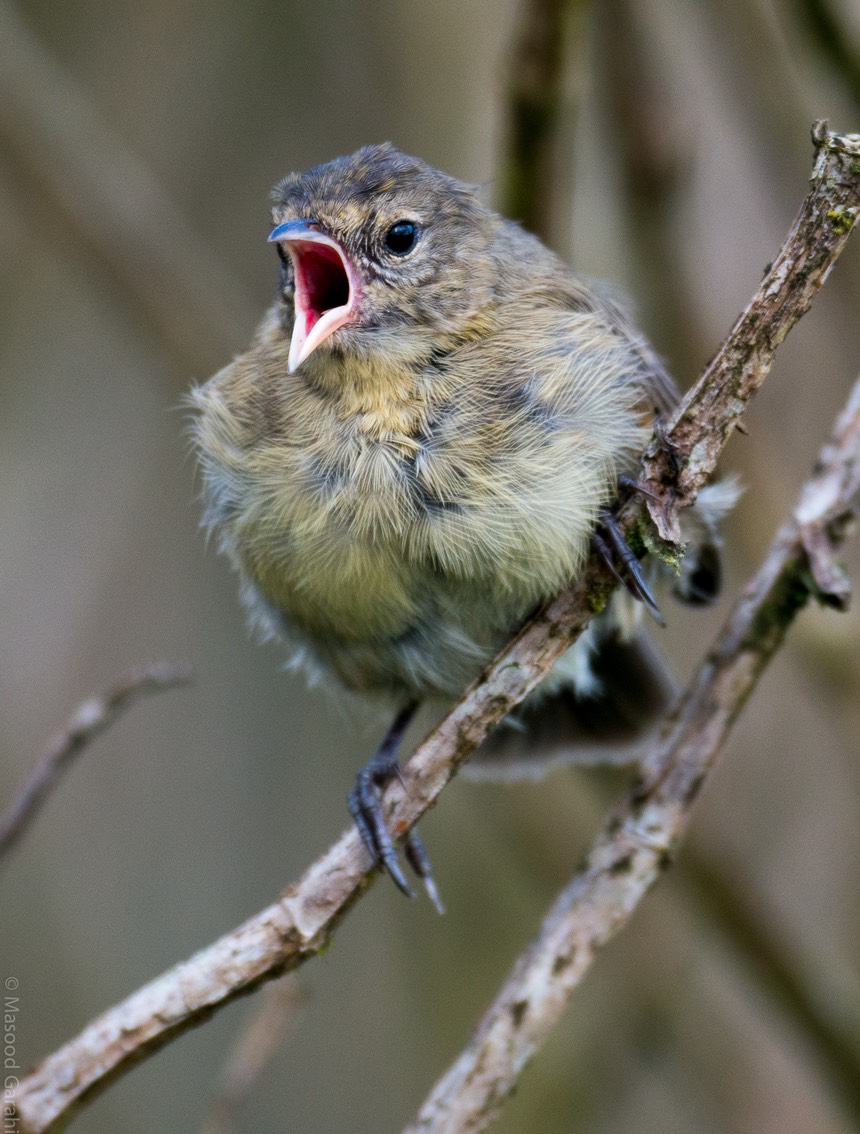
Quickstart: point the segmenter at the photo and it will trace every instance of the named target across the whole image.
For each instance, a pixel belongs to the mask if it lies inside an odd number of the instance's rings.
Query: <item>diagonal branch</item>
[[[0,821],[0,861],[20,839],[66,771],[87,745],[142,695],[174,688],[190,680],[190,670],[185,666],[161,663],[144,668],[134,669],[102,694],[89,698],[78,706],[65,726],[51,739],[24,786]]]
[[[716,461],[752,396],[767,378],[776,350],[797,320],[809,309],[814,296],[825,280],[860,213],[857,182],[860,175],[860,135],[837,135],[829,133],[824,122],[816,122],[812,132],[817,151],[812,177],[812,188],[778,256],[768,268],[759,291],[739,317],[726,342],[665,425],[667,444],[652,441],[645,458],[645,485],[658,497],[647,505],[662,538],[678,542],[677,512],[690,504],[713,471]]]
[[[20,1081],[12,1101],[22,1131],[37,1134],[54,1130],[108,1083],[225,1004],[316,954],[325,945],[339,921],[366,886],[373,867],[354,830],[349,831],[273,904],[229,934],[172,969],[93,1021],[81,1034],[45,1060]],[[860,137],[831,134],[819,123],[815,136],[817,153],[810,190],[784,246],[749,307],[706,372],[667,427],[663,443],[678,454],[678,470],[661,468],[659,450],[650,455],[649,476],[664,503],[663,516],[671,517],[670,474],[684,477],[686,457],[696,471],[680,481],[686,504],[713,468],[735,421],[767,373],[775,348],[804,311],[846,242],[860,206]],[[401,835],[434,803],[442,789],[485,736],[533,689],[606,601],[615,583],[604,564],[593,557],[574,587],[548,604],[519,634],[415,752],[404,772],[403,784],[393,783],[384,795],[389,825]],[[636,527],[649,539],[639,507],[626,506],[620,520],[626,533]],[[752,380],[739,371],[743,358],[755,369]],[[696,436],[707,439],[701,450],[695,446]]]
[[[583,868],[562,892],[545,919],[537,937],[523,953],[462,1054],[434,1088],[418,1116],[403,1134],[461,1134],[483,1130],[489,1125],[516,1084],[522,1070],[547,1037],[603,945],[621,929],[670,861],[721,745],[797,613],[814,597],[828,604],[845,602],[844,582],[837,574],[836,591],[822,590],[808,549],[813,540],[821,564],[830,563],[851,521],[860,517],[860,378],[821,455],[813,478],[806,484],[792,518],[779,530],[758,572],[744,592],[645,761],[646,773],[611,813]],[[845,1079],[840,1085],[855,1107],[860,1106],[860,1084]]]

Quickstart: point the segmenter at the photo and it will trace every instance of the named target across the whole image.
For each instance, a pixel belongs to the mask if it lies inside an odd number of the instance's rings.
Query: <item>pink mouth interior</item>
[[[350,285],[341,256],[334,248],[317,241],[297,241],[291,242],[296,274],[296,294],[299,301],[299,308],[305,318],[304,335],[309,335],[315,325],[327,311],[346,306],[350,298]]]

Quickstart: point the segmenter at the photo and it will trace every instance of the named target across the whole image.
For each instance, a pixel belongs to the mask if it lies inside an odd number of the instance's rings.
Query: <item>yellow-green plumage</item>
[[[455,695],[475,676],[534,607],[567,584],[582,565],[600,509],[614,501],[618,475],[633,473],[656,411],[670,405],[675,393],[664,371],[613,300],[577,278],[538,241],[484,207],[475,191],[388,147],[372,147],[281,183],[275,194],[275,223],[309,217],[343,247],[363,282],[353,319],[314,350],[293,374],[288,372],[295,281],[286,270],[281,294],[247,352],[194,393],[196,441],[204,471],[209,521],[244,581],[245,596],[259,622],[292,645],[310,671],[333,676],[350,690],[391,694],[396,700]],[[374,257],[381,232],[404,215],[420,224],[421,240],[408,258]],[[610,616],[560,671],[580,695],[595,692],[587,660]]]

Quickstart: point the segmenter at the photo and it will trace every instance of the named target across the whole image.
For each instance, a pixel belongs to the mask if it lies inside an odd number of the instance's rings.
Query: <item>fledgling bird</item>
[[[194,435],[204,474],[207,520],[242,579],[242,594],[257,625],[290,645],[303,669],[355,692],[386,696],[395,710],[394,722],[374,757],[359,773],[349,805],[366,845],[404,891],[410,892],[382,814],[379,792],[397,769],[397,744],[419,702],[459,695],[534,610],[577,576],[607,509],[635,469],[657,418],[673,406],[679,394],[659,360],[608,290],[577,277],[540,241],[487,208],[475,189],[384,143],[281,180],[273,192],[273,241],[281,259],[280,291],[248,351],[194,392]],[[526,702],[513,727],[496,729],[476,755],[487,767],[516,772],[570,753],[617,749],[638,740],[666,707],[670,684],[656,654],[637,627],[642,604],[621,591]],[[716,488],[686,515],[692,546],[675,589],[691,602],[707,601],[718,589],[717,523],[733,494]],[[427,857],[415,833],[405,840],[406,855],[435,898]],[[633,593],[653,605],[643,574],[628,575]]]

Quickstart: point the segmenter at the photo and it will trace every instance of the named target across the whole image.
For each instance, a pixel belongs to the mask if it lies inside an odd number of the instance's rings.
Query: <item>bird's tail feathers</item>
[[[743,490],[737,477],[729,477],[721,481],[705,486],[700,492],[694,505],[682,512],[679,519],[682,537],[687,549],[678,574],[674,581],[673,591],[676,597],[691,605],[706,605],[713,601],[720,592],[722,580],[721,557],[722,539],[719,531],[722,521],[738,500]]]

